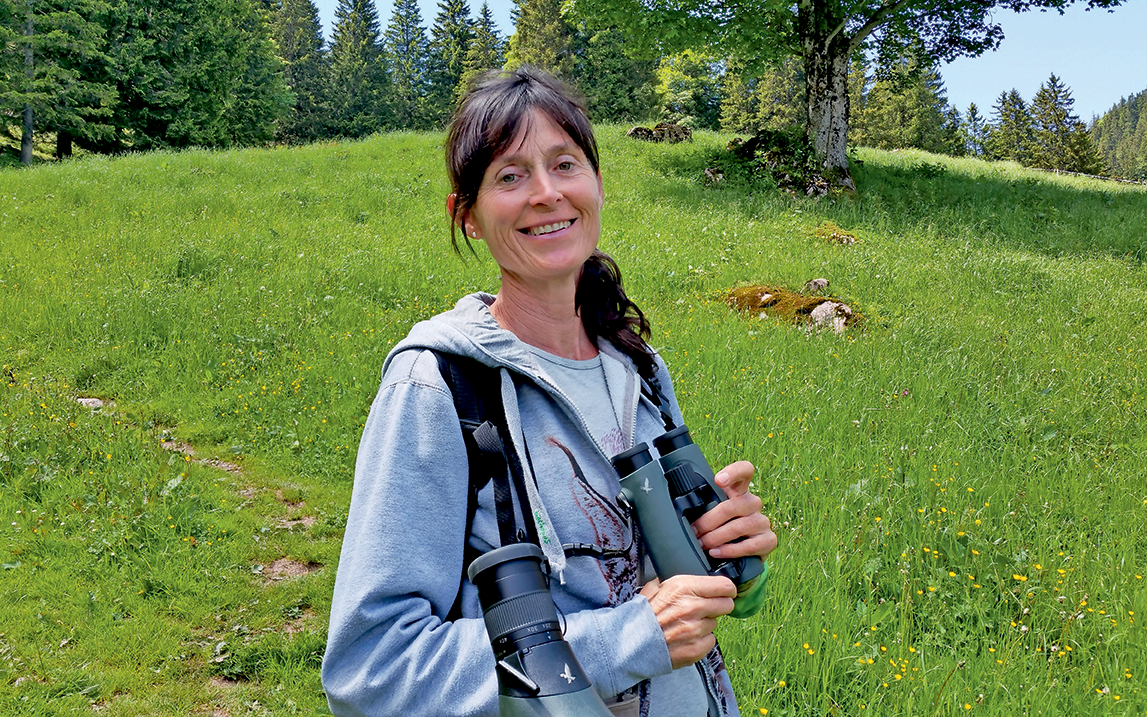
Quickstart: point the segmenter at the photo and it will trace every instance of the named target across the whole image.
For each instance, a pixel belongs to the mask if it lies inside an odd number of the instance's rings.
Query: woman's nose
[[[553,204],[560,200],[562,196],[553,177],[546,172],[537,172],[532,176],[531,199],[531,203],[537,205],[548,205]]]

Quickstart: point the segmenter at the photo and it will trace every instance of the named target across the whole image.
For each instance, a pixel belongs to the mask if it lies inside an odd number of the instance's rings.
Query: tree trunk
[[[30,165],[33,158],[33,109],[29,103],[24,104],[24,119],[21,146],[21,162],[25,165]],[[32,46],[33,30],[33,0],[27,0],[25,59],[26,72],[29,86],[27,91],[31,91],[31,84],[34,78],[33,50]]]
[[[833,3],[822,0],[802,0],[798,10],[799,36],[803,38],[802,53],[805,67],[807,94],[807,132],[822,174],[830,181],[850,191],[855,191],[855,184],[849,171],[847,153],[847,136],[849,109],[848,76],[850,55],[849,41],[843,29],[843,19],[835,16]]]

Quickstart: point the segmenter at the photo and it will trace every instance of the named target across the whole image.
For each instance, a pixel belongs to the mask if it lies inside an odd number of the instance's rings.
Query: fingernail
[[[727,484],[729,480],[729,475],[725,472],[721,472],[715,475],[715,481],[723,487]]]
[[[711,557],[718,558],[722,557],[722,552],[720,548],[714,548],[709,551],[709,554]]]

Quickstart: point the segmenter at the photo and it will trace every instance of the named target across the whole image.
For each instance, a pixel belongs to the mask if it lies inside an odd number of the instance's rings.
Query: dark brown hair
[[[570,137],[584,153],[596,175],[600,170],[598,149],[583,101],[573,89],[549,74],[528,65],[512,71],[492,70],[479,77],[471,86],[462,101],[448,130],[445,149],[446,166],[454,198],[451,220],[451,241],[456,252],[461,253],[456,233],[475,203],[486,170],[493,159],[508,149],[533,110],[542,111]],[[633,360],[642,376],[651,377],[657,368],[646,340],[650,334],[650,326],[642,311],[626,295],[622,288],[621,273],[615,261],[600,250],[595,250],[583,266],[575,295],[575,305],[590,340],[604,337]],[[469,249],[474,249],[462,230]]]

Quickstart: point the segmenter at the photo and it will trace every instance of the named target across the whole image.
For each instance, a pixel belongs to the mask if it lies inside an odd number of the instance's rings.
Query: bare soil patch
[[[320,569],[323,565],[316,563],[303,563],[299,561],[284,557],[277,560],[265,567],[262,574],[269,581],[278,581],[307,575]]]

